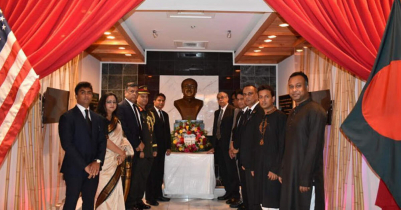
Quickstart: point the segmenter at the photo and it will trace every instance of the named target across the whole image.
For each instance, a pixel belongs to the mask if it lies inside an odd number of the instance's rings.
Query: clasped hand
[[[94,178],[99,174],[100,168],[100,163],[98,163],[95,161],[93,161],[93,162],[89,164],[89,165],[85,167],[85,171],[89,174],[88,179]]]

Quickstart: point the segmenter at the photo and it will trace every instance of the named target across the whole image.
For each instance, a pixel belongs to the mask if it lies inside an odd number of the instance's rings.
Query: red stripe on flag
[[[1,86],[7,77],[8,73],[10,69],[14,63],[18,54],[21,49],[20,45],[15,41],[12,47],[11,51],[9,55],[4,63],[4,64],[1,70],[0,71],[0,86]]]
[[[29,72],[32,68],[28,60],[25,60],[25,61],[19,73],[15,79],[13,84],[10,90],[1,107],[0,108],[0,124],[2,124],[10,109],[13,105],[19,89],[20,85],[22,84]]]
[[[11,147],[15,140],[18,133],[23,125],[25,120],[26,114],[30,106],[35,99],[38,93],[40,88],[40,84],[38,79],[36,79],[36,80],[33,84],[30,89],[25,96],[24,101],[23,101],[19,110],[10,128],[2,142],[0,146],[0,166],[1,166],[8,151]]]

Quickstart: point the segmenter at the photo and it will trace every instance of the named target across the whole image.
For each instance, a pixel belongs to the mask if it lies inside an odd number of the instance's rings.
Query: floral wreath
[[[200,124],[188,121],[186,122],[181,122],[172,132],[171,138],[172,140],[172,145],[171,150],[175,152],[181,152],[192,153],[197,152],[206,151],[207,148],[211,147],[211,144],[207,139],[205,135],[208,133],[204,130],[200,128]],[[195,143],[193,144],[185,144],[184,139],[184,134],[191,135],[189,134],[194,134],[195,136]]]

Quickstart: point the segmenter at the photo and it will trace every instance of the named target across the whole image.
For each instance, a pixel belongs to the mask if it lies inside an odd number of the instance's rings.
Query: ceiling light
[[[148,78],[152,78],[152,75],[149,75]]]
[[[304,50],[300,49],[297,49],[296,52],[302,52]]]
[[[125,56],[133,56],[130,54],[125,54]]]
[[[268,39],[264,40],[264,42],[272,42],[272,40],[271,39]]]
[[[124,47],[119,47],[118,49],[124,50],[126,48]]]
[[[230,80],[232,78],[230,77],[226,77],[227,80]]]
[[[261,50],[254,50],[254,52],[261,52]]]
[[[271,35],[267,37],[271,39],[273,38],[276,38],[276,35]]]
[[[228,30],[227,33],[227,38],[231,38],[231,30]]]
[[[302,48],[306,49],[309,47],[305,46]]]
[[[187,18],[204,19],[209,19],[214,18],[214,13],[195,12],[194,12],[167,12],[167,16],[170,18]]]
[[[261,49],[265,48],[263,46],[259,46],[260,50]]]
[[[283,23],[278,25],[281,27],[288,27],[290,25],[287,23]]]
[[[113,36],[107,36],[108,39],[115,39],[115,37]]]
[[[158,37],[157,31],[155,30],[153,30],[153,37],[156,38]]]
[[[235,70],[235,72],[240,72],[240,69],[236,69],[238,70]]]
[[[112,33],[110,32],[104,32],[105,35],[110,35]]]

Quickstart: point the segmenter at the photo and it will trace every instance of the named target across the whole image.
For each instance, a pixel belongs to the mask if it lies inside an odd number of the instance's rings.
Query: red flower
[[[190,135],[191,133],[191,131],[187,131],[187,134]]]

